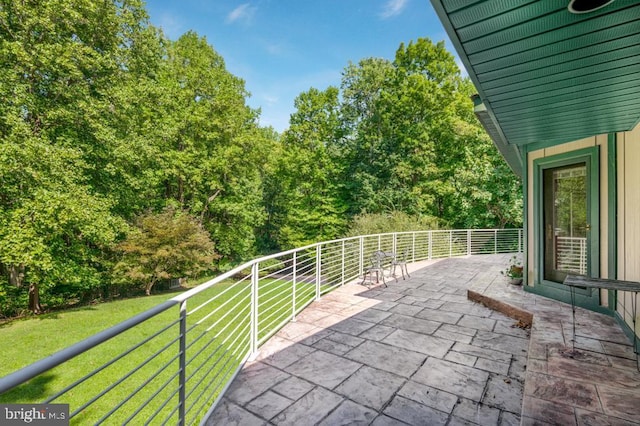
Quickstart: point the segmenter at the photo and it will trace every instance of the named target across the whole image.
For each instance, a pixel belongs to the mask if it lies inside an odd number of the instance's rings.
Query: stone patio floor
[[[534,425],[623,425],[640,424],[640,376],[630,342],[612,318],[581,309],[577,313],[576,352],[572,352],[571,306],[525,292],[520,287],[508,285],[500,273],[507,265],[510,255],[486,255],[409,264],[411,278],[370,288],[354,283],[343,286],[314,302],[266,343],[255,361],[247,363],[206,423],[210,425],[405,425]],[[520,326],[534,319],[530,330]],[[491,310],[474,300],[490,305]]]

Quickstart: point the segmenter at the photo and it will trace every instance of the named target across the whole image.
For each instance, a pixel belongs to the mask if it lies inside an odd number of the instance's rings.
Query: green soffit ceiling
[[[513,170],[520,175],[522,171],[522,147],[527,144],[542,143],[548,146],[567,142],[599,134],[631,130],[640,120],[640,0],[616,0],[601,8],[588,13],[575,14],[568,11],[569,0],[431,0],[434,7],[478,91],[479,99],[475,99],[476,114]]]

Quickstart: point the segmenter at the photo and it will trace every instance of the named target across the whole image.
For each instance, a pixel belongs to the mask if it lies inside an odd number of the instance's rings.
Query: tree
[[[349,183],[349,190],[345,194],[352,215],[364,212],[386,214],[400,210],[412,216],[437,217],[442,226],[459,227],[469,224],[477,226],[491,226],[518,223],[512,207],[517,207],[517,179],[506,169],[486,134],[473,114],[473,107],[470,97],[475,91],[469,80],[461,77],[454,59],[441,42],[435,44],[426,38],[400,45],[393,62],[370,59],[347,67],[342,82],[344,128],[349,130],[344,139],[343,161],[347,163],[343,179]],[[494,197],[498,195],[514,194],[501,200]],[[487,171],[480,175],[477,170]]]
[[[389,60],[377,58],[362,59],[358,64],[350,63],[344,70],[341,86],[342,98],[341,112],[345,134],[341,142],[341,154],[344,165],[342,169],[343,173],[341,177],[346,186],[342,196],[349,207],[348,213],[353,216],[362,212],[394,211],[395,207],[383,193],[388,172],[384,130],[382,126],[382,119],[384,112],[380,103],[382,95],[389,87],[394,74],[394,67]]]
[[[475,228],[492,227],[501,228],[522,226],[523,201],[522,186],[520,181],[513,173],[483,130],[475,127],[469,129],[472,133],[467,133],[465,137],[467,141],[481,140],[466,145],[463,163],[459,170],[454,176],[452,181],[456,190],[455,202],[465,214],[459,221],[459,227],[466,228]]]
[[[339,90],[333,86],[323,91],[312,88],[298,96],[295,101],[296,110],[291,116],[290,127],[282,136],[282,149],[277,159],[274,178],[269,181],[273,186],[268,192],[274,196],[269,202],[270,221],[278,226],[277,239],[280,248],[290,248],[337,237],[344,230],[346,223],[345,215],[346,207],[340,198],[339,164],[337,155],[333,150],[341,136],[341,127],[338,96]]]
[[[215,258],[214,247],[209,235],[199,222],[184,212],[169,208],[158,214],[147,213],[138,217],[132,230],[125,240],[118,244],[117,248],[122,257],[115,267],[116,274],[121,277],[122,281],[130,280],[143,286],[146,294],[150,295],[153,287],[158,281],[172,278],[187,277],[193,276],[202,271],[210,269]]]
[[[154,113],[157,139],[153,140],[157,149],[158,166],[154,175],[159,198],[166,206],[174,203],[201,219],[221,254],[227,259],[240,259],[254,253],[255,241],[255,229],[261,225],[265,217],[262,205],[261,172],[271,143],[268,132],[262,132],[256,124],[258,113],[247,106],[244,100],[248,95],[244,87],[244,82],[227,71],[223,59],[204,39],[193,32],[187,32],[176,41],[168,43],[166,63],[162,67],[159,77],[162,102]]]
[[[144,11],[139,1],[107,2],[55,0],[28,2],[1,1],[0,6],[0,97],[4,100],[0,105],[0,249],[0,262],[13,278],[1,286],[17,286],[21,295],[28,288],[29,310],[41,312],[41,296],[53,303],[57,293],[65,291],[71,296],[101,281],[104,270],[102,260],[110,244],[120,232],[122,221],[112,213],[113,202],[110,194],[101,193],[93,173],[102,165],[92,163],[92,153],[100,150],[98,131],[102,126],[99,112],[105,110],[104,91],[113,86],[116,76],[123,72],[122,53],[136,38],[135,34],[144,26]]]
[[[473,89],[468,80],[460,77],[452,56],[439,44],[423,39],[399,47],[394,61],[369,58],[346,67],[340,88],[310,89],[297,97],[289,129],[282,135],[258,125],[259,112],[247,106],[244,82],[227,71],[223,59],[205,39],[190,31],[173,42],[151,25],[141,0],[60,0],[20,2],[0,0],[0,151],[0,271],[7,279],[0,281],[0,308],[3,314],[13,315],[26,305],[34,312],[102,291],[110,285],[116,246],[123,258],[116,269],[151,285],[162,277],[199,270],[210,258],[177,269],[169,265],[153,271],[134,267],[136,252],[143,264],[156,255],[132,249],[142,234],[142,216],[169,221],[190,216],[215,244],[216,253],[200,247],[217,262],[218,271],[256,254],[258,248],[271,251],[336,237],[345,232],[350,217],[366,212],[385,216],[399,211],[413,218],[435,218],[452,226],[518,225],[518,185],[473,116],[469,95]],[[135,217],[139,226],[128,232]]]

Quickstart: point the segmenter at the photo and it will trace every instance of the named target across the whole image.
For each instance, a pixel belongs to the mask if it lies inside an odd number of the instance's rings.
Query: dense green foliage
[[[475,92],[469,80],[461,78],[453,56],[445,50],[443,41],[435,45],[425,38],[406,45],[401,45],[393,62],[377,59],[367,59],[346,68],[342,84],[347,136],[340,143],[348,159],[343,180],[348,182],[348,204],[352,212],[384,213],[399,210],[412,215],[436,217],[443,226],[458,228],[515,225],[520,222],[518,202],[521,197],[518,184],[474,116],[470,96]]]
[[[122,244],[140,233],[134,221],[146,212],[181,211],[211,236],[213,246],[191,254],[208,262],[210,270],[222,270],[254,255],[346,235],[351,229],[377,229],[387,217],[389,223],[459,227],[515,227],[521,224],[521,189],[472,113],[470,80],[461,77],[453,57],[439,44],[423,39],[399,47],[394,61],[370,58],[346,66],[340,87],[312,88],[297,97],[289,128],[281,135],[258,124],[259,112],[248,107],[244,82],[227,71],[223,59],[205,39],[190,31],[173,42],[150,24],[141,0],[108,1],[62,0],[23,2],[0,0],[0,153],[0,273],[0,315],[9,316],[28,308],[35,312],[81,300],[121,293],[122,284],[115,284],[123,265]],[[166,278],[193,273],[201,267],[165,270],[155,278]],[[130,267],[136,263],[131,251],[125,258]]]
[[[400,211],[395,211],[389,214],[362,213],[353,217],[347,236],[351,236],[368,235],[395,232],[405,232],[425,230],[433,230],[438,229],[439,225],[436,218],[428,217],[421,217],[410,215]]]

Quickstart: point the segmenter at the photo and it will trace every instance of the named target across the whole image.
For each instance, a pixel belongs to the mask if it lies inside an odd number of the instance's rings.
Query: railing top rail
[[[469,231],[476,232],[490,232],[501,231],[501,232],[510,231],[518,232],[523,228],[484,228],[482,229],[436,229],[428,230],[406,231],[393,232],[362,235],[360,236],[348,237],[315,243],[306,247],[313,247],[320,244],[325,244],[339,242],[343,240],[353,240],[365,237],[373,238],[382,236],[386,236],[408,234],[416,234],[432,232],[465,232]],[[284,253],[278,253],[272,256],[282,255]],[[290,250],[293,251],[304,249],[304,248]]]
[[[0,379],[0,394],[35,377],[96,346],[163,312],[178,303],[172,300],[168,300],[133,317],[55,353],[47,358],[42,359]]]

